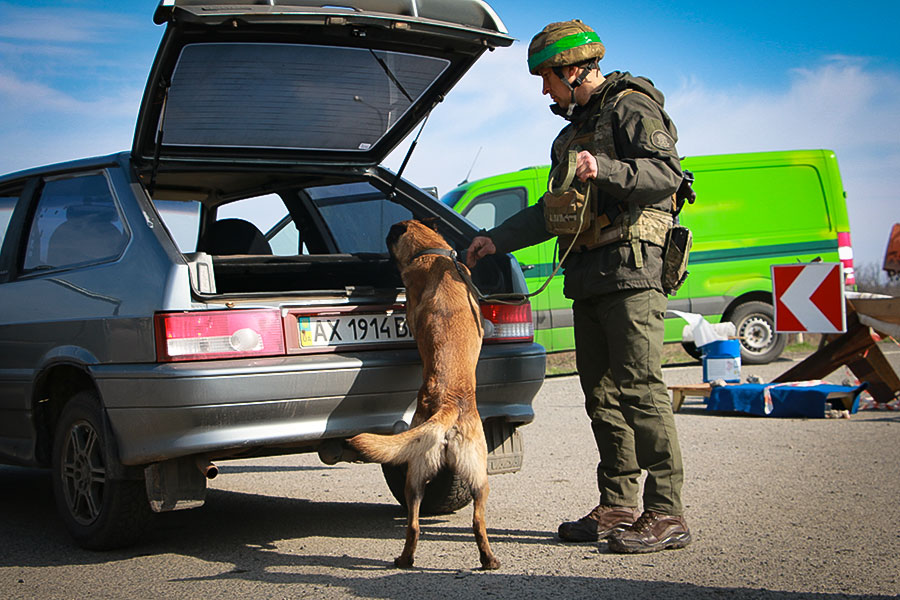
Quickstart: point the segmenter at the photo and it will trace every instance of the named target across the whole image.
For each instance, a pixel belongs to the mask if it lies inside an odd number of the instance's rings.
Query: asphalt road
[[[684,549],[634,557],[610,554],[604,544],[566,545],[554,539],[558,522],[583,515],[598,502],[594,478],[596,456],[576,377],[549,378],[535,402],[537,421],[523,429],[527,454],[522,472],[492,477],[487,519],[492,544],[503,565],[499,571],[481,573],[471,529],[471,506],[453,515],[425,518],[414,570],[394,570],[392,560],[402,548],[405,514],[392,500],[377,465],[322,465],[315,456],[303,455],[222,463],[204,508],[160,515],[142,545],[123,551],[96,553],[73,547],[56,517],[46,472],[0,466],[0,598],[86,598],[485,598],[759,598],[776,600],[899,597],[900,581],[900,412],[864,411],[848,419],[773,419],[708,415],[698,401],[690,399],[676,416],[687,473],[684,495],[695,542]],[[667,383],[700,382],[699,365],[667,367]],[[786,360],[764,367],[744,367],[744,375],[756,373],[768,380],[791,365]],[[885,346],[896,369],[900,363],[900,349]],[[830,378],[839,382],[845,375],[840,371]]]

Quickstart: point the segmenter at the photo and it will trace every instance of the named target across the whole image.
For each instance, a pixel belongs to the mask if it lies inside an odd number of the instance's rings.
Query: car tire
[[[92,550],[106,550],[127,546],[135,542],[145,530],[152,513],[147,499],[144,480],[110,479],[111,467],[118,458],[113,441],[107,433],[99,401],[94,391],[85,391],[77,394],[64,406],[55,432],[52,461],[52,479],[57,508],[69,532],[79,546]]]
[[[452,513],[468,505],[472,500],[471,492],[450,469],[442,469],[426,486],[424,495],[420,508],[420,514],[432,515]],[[405,486],[407,468],[406,464],[399,466],[383,464],[382,468],[385,480],[392,494],[402,506],[406,509]]]
[[[775,333],[774,309],[771,304],[760,301],[748,301],[739,305],[732,311],[728,320],[734,323],[741,346],[741,358],[742,364],[767,364],[780,356],[787,344],[787,335]]]
[[[696,360],[701,360],[702,356],[701,352],[694,342],[682,342],[682,346],[685,352],[691,357]]]

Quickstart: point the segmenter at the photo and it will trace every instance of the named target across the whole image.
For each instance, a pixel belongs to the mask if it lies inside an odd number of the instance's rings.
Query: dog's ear
[[[437,225],[440,220],[436,217],[427,217],[418,220],[423,224],[436,232],[438,231]]]

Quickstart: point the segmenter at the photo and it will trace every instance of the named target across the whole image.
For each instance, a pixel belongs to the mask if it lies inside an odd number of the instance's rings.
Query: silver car
[[[206,478],[216,475],[215,460],[316,451],[326,464],[348,458],[343,440],[363,431],[392,432],[408,427],[421,381],[421,362],[404,320],[404,289],[383,241],[391,224],[407,218],[433,218],[449,243],[462,253],[477,231],[471,223],[378,163],[414,129],[485,50],[512,43],[496,14],[482,0],[350,0],[338,7],[312,0],[282,0],[267,3],[197,0],[162,0],[154,19],[167,26],[144,93],[131,151],[18,172],[0,178],[0,462],[52,468],[53,491],[64,523],[79,545],[99,550],[134,543],[154,512],[199,506],[205,500]],[[523,448],[516,428],[533,420],[532,401],[544,380],[544,350],[535,344],[529,305],[485,302],[481,305],[486,333],[478,369],[478,408],[486,424],[492,473],[518,471]],[[481,260],[472,277],[483,295],[522,293],[527,291],[519,265],[508,255]],[[425,508],[434,511],[456,510],[469,501],[450,472],[431,482]],[[386,482],[402,503],[403,469],[385,468]]]

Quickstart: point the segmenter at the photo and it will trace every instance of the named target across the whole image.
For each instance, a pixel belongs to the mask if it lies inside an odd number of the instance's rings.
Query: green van
[[[743,363],[767,363],[778,357],[786,345],[786,335],[775,333],[770,265],[820,260],[842,263],[846,286],[855,284],[846,202],[836,157],[831,150],[801,150],[732,154],[685,157],[681,167],[694,173],[697,202],[685,206],[679,221],[693,231],[693,246],[688,267],[690,275],[682,288],[669,301],[669,309],[702,314],[711,322],[730,321],[735,324],[741,343],[741,355]],[[445,194],[442,200],[478,226],[488,230],[524,207],[536,202],[546,192],[549,166],[528,168],[465,183]],[[562,277],[555,277],[545,292],[531,298],[536,340],[550,352],[574,349],[571,302],[564,297]],[[531,292],[540,287],[552,271],[557,258],[556,239],[515,252]],[[666,342],[681,342],[685,321],[673,315],[666,320]],[[699,355],[689,341],[684,346],[694,356]]]

